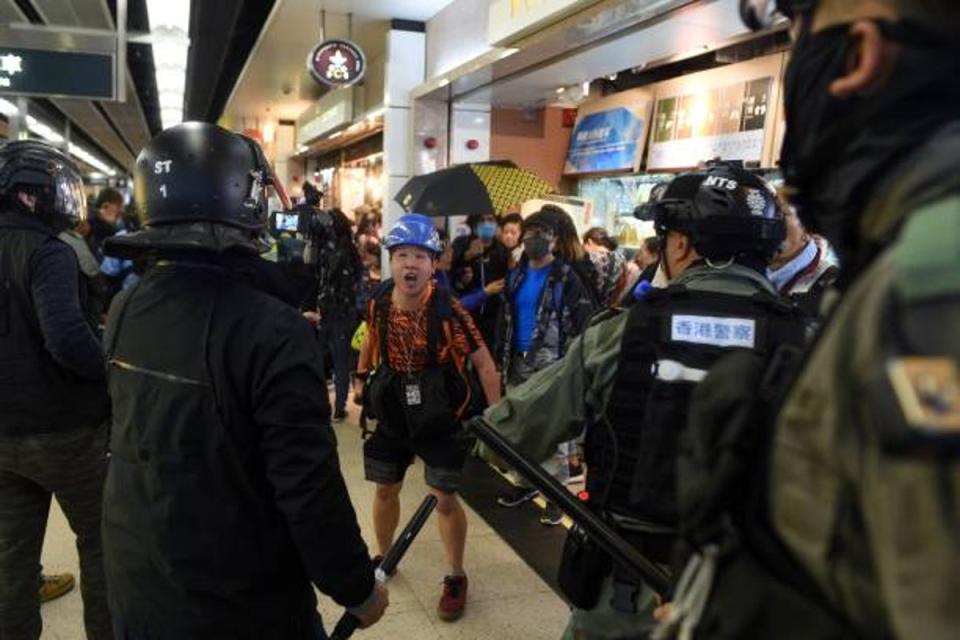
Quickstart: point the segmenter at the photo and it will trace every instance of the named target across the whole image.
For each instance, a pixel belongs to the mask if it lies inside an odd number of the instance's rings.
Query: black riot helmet
[[[200,222],[212,223],[253,231],[263,229],[269,220],[267,188],[274,187],[283,201],[284,209],[290,208],[285,192],[278,183],[259,145],[251,139],[209,123],[187,122],[164,130],[149,143],[138,156],[134,173],[136,203],[147,227]]]
[[[11,210],[33,217],[57,232],[73,227],[87,216],[86,202],[81,175],[75,164],[66,154],[46,143],[37,141],[11,141],[0,147],[0,198],[4,209]],[[32,208],[23,203],[17,193],[23,193],[36,199]]]
[[[764,263],[778,250],[785,238],[785,223],[771,187],[761,178],[741,168],[731,165],[718,165],[702,171],[680,174],[669,183],[659,200],[651,204],[654,222],[658,235],[663,236],[669,231],[677,231],[689,237],[694,247],[701,256],[710,261],[738,260],[750,264]]]
[[[741,17],[745,25],[753,31],[758,31],[772,27],[781,18],[793,19],[799,14],[808,14],[814,10],[818,4],[817,0],[740,0],[739,8]]]

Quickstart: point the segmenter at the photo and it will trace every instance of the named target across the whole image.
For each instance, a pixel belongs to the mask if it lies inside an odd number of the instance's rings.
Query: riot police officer
[[[42,142],[12,141],[0,148],[0,637],[13,640],[40,638],[41,628],[38,570],[51,497],[55,496],[77,537],[82,573],[85,631],[92,640],[112,637],[102,565],[100,506],[106,464],[105,453],[107,402],[103,356],[93,325],[84,309],[85,295],[75,252],[56,235],[87,217],[82,180],[77,167],[65,154]]]
[[[960,628],[957,588],[960,584],[960,348],[956,328],[960,319],[960,226],[960,182],[956,168],[960,153],[960,49],[960,9],[954,1],[743,1],[740,8],[752,27],[771,27],[774,8],[791,18],[795,44],[784,82],[787,129],[781,160],[790,197],[806,227],[833,242],[841,259],[840,298],[782,401],[770,403],[771,442],[744,465],[765,470],[758,501],[728,500],[726,511],[740,524],[735,535],[717,535],[709,542],[719,551],[716,578],[702,587],[712,595],[703,617],[686,615],[688,630],[703,638],[757,637],[798,638],[955,638]],[[703,382],[688,431],[698,434],[729,432],[739,416],[757,413],[755,382],[768,375],[754,361],[721,362],[726,374]],[[700,473],[693,459],[690,473]]]
[[[803,321],[790,306],[780,301],[764,274],[767,260],[784,240],[784,226],[771,189],[761,179],[740,168],[724,165],[676,177],[652,208],[656,227],[663,244],[662,265],[671,284],[663,290],[652,290],[628,311],[598,320],[570,348],[564,359],[539,373],[485,413],[489,422],[530,458],[547,459],[557,443],[577,436],[587,423],[586,452],[588,502],[651,561],[668,565],[678,529],[674,476],[675,459],[690,393],[717,359],[735,349],[764,355],[781,343],[803,341]],[[640,637],[653,626],[654,593],[590,549],[588,542],[568,540],[561,576],[566,593],[575,607],[565,638],[620,639]]]
[[[386,590],[378,585],[339,468],[330,415],[318,346],[308,323],[276,287],[275,266],[258,257],[258,237],[267,222],[267,188],[277,186],[261,149],[251,140],[206,123],[187,123],[162,131],[137,157],[135,196],[147,229],[107,241],[107,253],[124,257],[150,255],[155,263],[137,285],[119,295],[109,314],[105,339],[113,414],[103,525],[110,604],[120,638],[317,638],[324,637],[311,582],[370,625],[380,618],[386,605]]]

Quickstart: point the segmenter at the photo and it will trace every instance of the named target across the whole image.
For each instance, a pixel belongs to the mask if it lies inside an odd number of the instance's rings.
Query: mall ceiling
[[[274,4],[274,0],[193,0],[191,7],[190,49],[188,61],[184,118],[211,121],[217,120]],[[71,99],[33,100],[37,110],[43,113],[53,125],[70,119],[73,135],[91,145],[119,166],[130,171],[141,148],[161,129],[152,48],[145,44],[128,44],[127,102],[117,102]],[[27,22],[39,24],[106,29],[115,29],[116,0],[0,0],[0,23]],[[130,33],[150,31],[145,0],[128,0],[128,29]]]
[[[228,101],[223,107],[224,115],[236,122],[264,119],[294,120],[327,90],[309,77],[305,64],[308,52],[321,39],[324,25],[330,37],[349,37],[361,47],[371,61],[384,52],[386,36],[390,19],[426,21],[446,6],[452,0],[277,0],[242,72],[237,76]]]

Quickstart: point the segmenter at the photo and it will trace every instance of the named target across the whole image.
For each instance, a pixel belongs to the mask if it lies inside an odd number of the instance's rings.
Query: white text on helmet
[[[735,180],[730,179],[718,176],[708,176],[705,181],[705,186],[718,187],[732,191],[736,190],[739,185]]]

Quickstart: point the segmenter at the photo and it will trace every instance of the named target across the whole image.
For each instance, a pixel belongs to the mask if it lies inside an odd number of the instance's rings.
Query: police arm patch
[[[934,357],[906,356],[892,359],[887,363],[887,372],[898,403],[909,426],[914,429],[934,433],[960,435],[960,371],[955,361],[951,358],[939,356]]]

